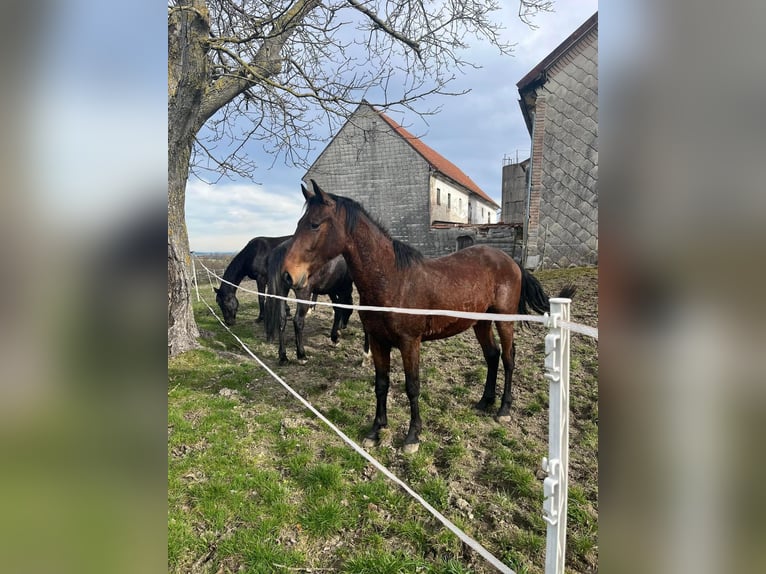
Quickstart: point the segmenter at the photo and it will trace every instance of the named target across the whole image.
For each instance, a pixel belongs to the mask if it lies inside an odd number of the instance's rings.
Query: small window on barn
[[[436,191],[436,203],[437,205],[441,205],[441,192],[440,188],[437,188]]]
[[[447,208],[450,209],[451,209],[451,193],[448,192],[447,197]]]

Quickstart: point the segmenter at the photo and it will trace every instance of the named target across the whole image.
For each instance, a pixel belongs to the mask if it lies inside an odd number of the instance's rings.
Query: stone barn
[[[517,227],[497,224],[497,214],[500,206],[460,169],[392,119],[368,103],[362,102],[312,165],[303,178],[307,183],[312,178],[325,190],[357,200],[382,224],[388,229],[392,237],[409,243],[428,256],[438,256],[475,243],[486,243],[502,248],[512,254]]]
[[[597,12],[569,36],[550,54],[518,82],[521,111],[532,141],[530,158],[520,163],[510,163],[503,166],[502,221],[523,225],[522,259],[526,268],[596,265],[598,260],[598,14]]]

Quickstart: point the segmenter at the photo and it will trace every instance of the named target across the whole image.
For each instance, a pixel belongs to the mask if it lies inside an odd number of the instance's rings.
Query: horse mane
[[[412,266],[422,261],[424,257],[422,253],[414,247],[397,239],[393,239],[388,231],[383,225],[367,212],[365,208],[358,202],[350,198],[325,192],[328,196],[332,198],[336,205],[336,212],[340,212],[341,209],[345,209],[346,219],[345,223],[346,229],[350,232],[354,231],[360,218],[364,217],[376,227],[388,240],[392,242],[395,258],[395,262],[398,269],[404,269]],[[315,198],[309,201],[322,201]]]

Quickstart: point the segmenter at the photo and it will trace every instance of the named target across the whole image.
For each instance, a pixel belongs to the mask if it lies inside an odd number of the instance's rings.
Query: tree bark
[[[175,146],[169,146],[168,187],[168,355],[173,356],[198,347],[197,339],[199,332],[193,314],[190,288],[191,284],[190,253],[184,207],[185,188],[188,177],[188,165],[192,141],[185,145],[181,143]]]
[[[209,17],[204,0],[190,0],[180,3],[168,16],[168,86],[169,90],[168,113],[168,355],[173,356],[198,347],[197,339],[199,332],[193,315],[191,293],[190,251],[185,216],[185,190],[188,179],[191,154],[195,136],[204,121],[200,122],[200,107],[205,88],[207,75],[206,42],[209,36]]]

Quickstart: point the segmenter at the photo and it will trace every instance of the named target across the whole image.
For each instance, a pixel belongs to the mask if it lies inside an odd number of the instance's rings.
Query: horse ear
[[[329,206],[334,204],[333,202],[326,192],[323,191],[316,182],[315,180],[311,179],[312,186],[315,194],[324,204]]]
[[[301,182],[301,187],[304,197],[307,201],[313,198],[314,197],[314,193],[310,192]]]

